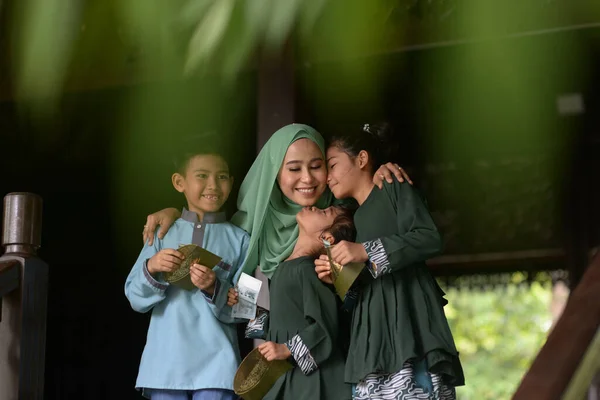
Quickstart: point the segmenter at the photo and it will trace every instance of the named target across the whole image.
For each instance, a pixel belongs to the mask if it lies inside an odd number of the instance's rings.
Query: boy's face
[[[195,212],[201,216],[206,212],[218,212],[227,199],[232,189],[233,179],[229,174],[228,164],[220,156],[214,155],[199,155],[190,159],[184,175],[177,173],[173,174],[172,181],[176,190],[184,194],[188,203],[188,207],[190,211]]]

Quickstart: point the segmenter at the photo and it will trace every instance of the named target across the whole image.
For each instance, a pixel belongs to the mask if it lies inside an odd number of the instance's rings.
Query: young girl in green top
[[[331,250],[333,260],[343,265],[352,262],[364,262],[372,278],[366,283],[362,280],[352,318],[350,346],[345,369],[345,381],[355,385],[354,399],[455,399],[455,386],[464,385],[464,376],[452,335],[443,310],[445,303],[444,294],[428,270],[425,260],[441,252],[442,243],[439,233],[422,199],[412,186],[398,182],[384,183],[382,190],[372,185],[373,173],[378,166],[384,149],[390,149],[391,128],[388,124],[368,125],[333,139],[327,149],[328,186],[337,199],[354,198],[360,205],[354,217],[357,234],[356,242],[341,241]],[[322,280],[330,281],[327,257],[315,261],[317,273]]]

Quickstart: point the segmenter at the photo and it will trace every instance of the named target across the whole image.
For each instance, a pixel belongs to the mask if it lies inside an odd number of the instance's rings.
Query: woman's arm
[[[146,224],[144,225],[143,236],[144,243],[149,246],[153,245],[156,227],[160,225],[160,229],[157,236],[161,240],[165,235],[174,222],[181,216],[181,212],[174,208],[167,208],[149,215],[147,218]]]
[[[399,182],[403,182],[406,180],[409,184],[413,184],[409,176],[404,169],[395,163],[388,162],[388,163],[382,165],[375,173],[373,177],[373,182],[379,189],[383,189],[383,183],[384,179],[389,183],[394,182],[392,177],[394,175]]]

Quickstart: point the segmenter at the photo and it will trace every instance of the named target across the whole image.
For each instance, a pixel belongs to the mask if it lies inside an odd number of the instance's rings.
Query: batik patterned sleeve
[[[245,337],[249,339],[266,339],[268,331],[269,325],[269,311],[257,305],[257,313],[255,318],[249,321],[245,329]]]

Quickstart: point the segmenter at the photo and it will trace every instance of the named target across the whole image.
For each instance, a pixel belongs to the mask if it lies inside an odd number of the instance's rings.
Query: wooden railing
[[[2,242],[6,252],[0,258],[0,400],[34,400],[43,399],[44,383],[48,276],[48,266],[35,255],[40,244],[41,234],[41,218],[42,202],[40,197],[29,193],[10,193],[4,199]]]
[[[590,265],[584,274],[582,280],[572,292],[568,302],[560,318],[521,383],[513,398],[515,400],[528,400],[573,399],[582,400],[590,387],[594,376],[598,374],[600,338],[600,253],[596,253]]]

